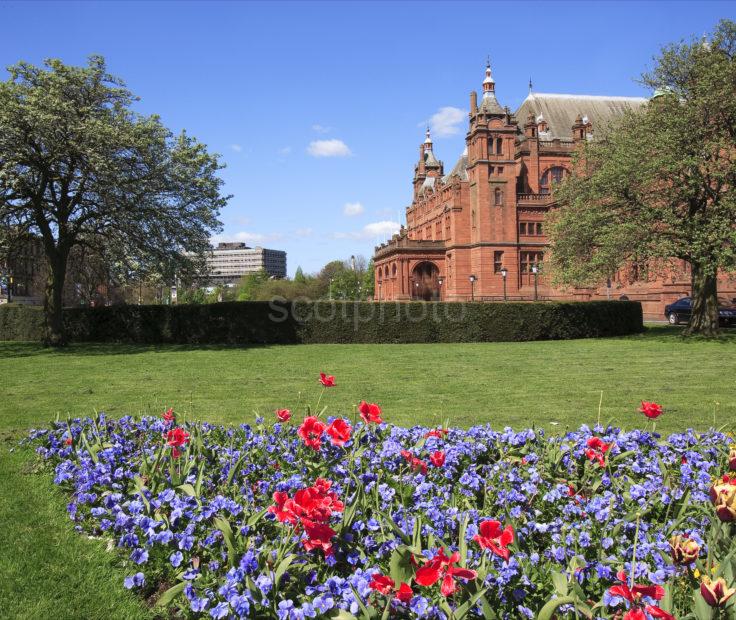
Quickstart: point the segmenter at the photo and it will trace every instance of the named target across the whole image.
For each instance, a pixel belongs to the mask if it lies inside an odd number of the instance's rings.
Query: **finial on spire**
[[[490,55],[487,55],[487,62],[486,67],[489,68],[490,68]]]
[[[485,72],[485,78],[483,81],[483,88],[484,98],[489,96],[495,89],[495,83],[492,77],[491,69],[490,64],[490,57],[488,57],[487,64]]]
[[[432,145],[432,142],[430,134],[430,129],[429,124],[426,129],[425,137],[426,136],[424,143],[427,147],[431,149]]]
[[[529,81],[529,86],[528,84],[529,90],[529,94],[533,93],[532,92],[533,86],[532,82],[532,78],[530,76]]]

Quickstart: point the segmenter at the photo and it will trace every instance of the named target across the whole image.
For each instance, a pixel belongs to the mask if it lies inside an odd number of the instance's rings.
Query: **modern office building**
[[[275,278],[286,278],[286,252],[259,247],[251,248],[241,242],[222,242],[212,249],[211,254],[207,258],[206,273],[203,278],[209,285],[224,285],[237,283],[243,276],[264,270],[271,276]]]

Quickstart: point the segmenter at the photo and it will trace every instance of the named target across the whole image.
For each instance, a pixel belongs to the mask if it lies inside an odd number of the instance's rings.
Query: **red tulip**
[[[361,417],[365,424],[373,423],[377,424],[381,424],[383,421],[381,417],[382,412],[380,406],[374,403],[370,404],[363,400],[358,407]]]
[[[175,421],[175,416],[173,408],[170,408],[162,414],[162,416],[165,422],[170,423],[171,423]]]
[[[395,585],[394,580],[387,576],[382,575],[378,574],[374,574],[370,583],[369,584],[370,588],[379,592],[382,594],[387,595],[392,592]]]
[[[352,428],[345,419],[335,419],[329,426],[326,431],[333,444],[339,446],[344,446],[351,436]]]
[[[323,372],[321,372],[319,382],[325,387],[335,387],[335,376],[327,375]]]
[[[429,560],[420,568],[416,571],[415,578],[416,583],[423,586],[431,586],[442,577],[441,591],[442,595],[446,597],[450,596],[458,589],[454,579],[459,578],[467,580],[471,580],[477,578],[477,572],[473,570],[452,566],[460,560],[460,554],[456,552],[452,554],[449,558],[444,554],[444,548],[441,548],[433,559]]]
[[[710,490],[709,495],[712,502],[714,504],[716,513],[719,519],[724,522],[732,522],[736,520],[736,477],[731,477],[725,475],[720,479],[716,479]]]
[[[429,456],[430,460],[433,465],[438,468],[443,466],[446,460],[446,456],[444,451],[436,451]]]
[[[167,443],[170,447],[178,448],[188,443],[190,436],[184,429],[180,427],[175,428],[170,430],[166,433],[166,437]]]
[[[332,544],[331,540],[337,533],[326,524],[312,522],[306,519],[302,519],[302,524],[307,538],[302,541],[305,548],[308,552],[315,549],[321,549],[326,557],[333,554]]]
[[[436,429],[432,429],[423,436],[426,438],[432,437],[443,438],[449,433],[449,429],[440,428]]]
[[[278,420],[283,423],[288,422],[291,418],[292,415],[290,409],[279,409],[275,412]]]
[[[326,427],[324,423],[314,416],[307,416],[304,420],[297,432],[299,436],[303,439],[305,445],[314,449],[315,450],[319,450],[321,446],[321,437]]]
[[[586,445],[589,448],[585,450],[585,454],[588,459],[592,461],[597,461],[601,467],[605,467],[605,455],[610,449],[612,444],[605,442],[598,437],[590,437],[587,441]]]
[[[406,583],[402,582],[399,588],[396,593],[396,598],[403,603],[408,604],[411,600],[413,596],[413,592],[410,586]]]
[[[662,415],[663,411],[662,407],[658,404],[653,402],[642,401],[641,406],[638,411],[644,414],[647,418],[654,419]]]
[[[401,450],[401,455],[408,463],[412,469],[416,471],[421,471],[422,475],[426,475],[427,471],[427,463],[416,457],[409,451],[405,450]]]
[[[64,440],[65,445],[70,446],[72,445],[73,441],[72,437],[66,437]]]
[[[500,521],[488,520],[480,523],[479,528],[480,533],[474,536],[473,540],[478,543],[482,549],[489,549],[495,554],[507,561],[511,555],[508,546],[514,539],[514,531],[512,526],[508,525],[502,531]]]

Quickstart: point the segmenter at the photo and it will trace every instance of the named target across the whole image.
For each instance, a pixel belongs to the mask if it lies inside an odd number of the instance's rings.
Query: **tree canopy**
[[[688,333],[714,334],[718,328],[717,275],[736,268],[736,201],[733,194],[736,183],[736,23],[723,20],[708,39],[676,43],[663,49],[653,70],[643,76],[641,82],[657,92],[642,109],[625,114],[619,122],[596,135],[594,140],[584,143],[575,162],[573,173],[555,190],[560,208],[549,217],[553,272],[558,283],[579,286],[601,281],[632,261],[668,268],[673,259],[685,260],[691,269],[693,308]]]
[[[59,60],[47,60],[42,68],[23,62],[9,68],[10,78],[0,85],[0,252],[29,234],[41,238],[50,273],[46,289],[47,340],[52,344],[63,344],[62,295],[71,250],[80,246],[103,260],[122,280],[160,274],[170,281],[177,275],[195,272],[209,246],[210,235],[220,229],[219,212],[229,198],[221,194],[222,181],[217,173],[223,167],[217,155],[210,154],[204,145],[183,132],[176,137],[156,115],[145,116],[132,111],[136,99],[121,80],[107,73],[104,58],[92,55],[86,67],[67,66]]]

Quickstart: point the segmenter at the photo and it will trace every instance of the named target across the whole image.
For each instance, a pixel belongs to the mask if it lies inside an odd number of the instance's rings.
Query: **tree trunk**
[[[699,335],[710,337],[718,335],[719,331],[719,319],[717,289],[717,277],[707,272],[703,265],[692,263],[692,313],[688,324],[684,332],[685,335]]]
[[[66,342],[63,320],[63,289],[66,273],[66,257],[55,257],[49,260],[50,272],[46,284],[44,305],[45,319],[45,345],[57,347],[65,346]]]

